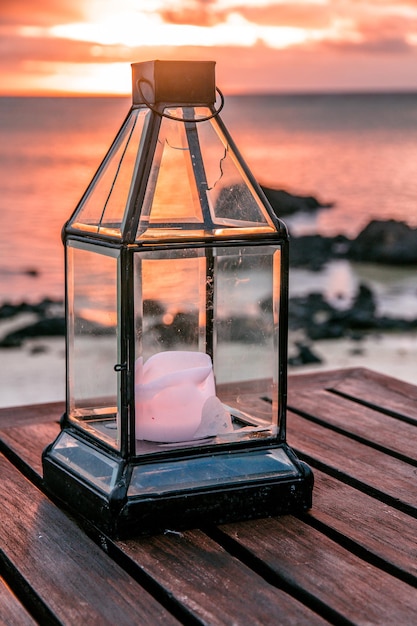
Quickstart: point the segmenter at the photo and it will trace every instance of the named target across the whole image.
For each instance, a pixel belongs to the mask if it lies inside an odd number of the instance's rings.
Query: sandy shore
[[[2,364],[0,374],[0,407],[14,406],[65,400],[65,344],[63,338],[40,338],[25,342],[23,348],[13,349],[0,349],[0,359]],[[396,333],[388,335],[370,335],[360,341],[344,340],[330,340],[315,342],[312,347],[313,352],[323,360],[322,364],[297,367],[290,367],[289,374],[298,374],[313,371],[357,366],[366,367],[412,383],[417,385],[417,334],[404,334]]]

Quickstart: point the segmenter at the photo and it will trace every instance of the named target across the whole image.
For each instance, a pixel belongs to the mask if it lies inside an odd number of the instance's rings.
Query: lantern
[[[123,125],[73,215],[63,228],[66,264],[67,375],[66,408],[58,438],[42,453],[45,487],[76,512],[109,534],[120,537],[212,522],[217,523],[302,510],[311,507],[312,473],[286,444],[286,394],[288,255],[288,239],[285,225],[276,217],[221,121],[216,93],[214,62],[153,61],[133,64],[133,104]]]

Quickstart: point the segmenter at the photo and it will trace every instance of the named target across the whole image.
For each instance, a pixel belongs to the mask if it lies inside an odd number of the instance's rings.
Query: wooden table
[[[316,480],[311,511],[301,517],[285,516],[176,533],[169,531],[162,535],[134,540],[114,541],[94,531],[88,532],[42,493],[41,449],[55,437],[63,405],[53,404],[0,410],[1,469],[0,526],[1,566],[0,593],[0,623],[10,625],[43,624],[94,625],[155,624],[264,625],[367,624],[417,625],[417,387],[361,368],[289,377],[288,442],[313,468]]]

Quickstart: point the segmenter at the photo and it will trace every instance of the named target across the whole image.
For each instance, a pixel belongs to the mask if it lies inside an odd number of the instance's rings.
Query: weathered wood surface
[[[64,624],[131,624],[140,618],[146,622],[178,623],[168,612],[121,568],[108,557],[70,518],[51,502],[1,455],[0,460],[0,474],[2,478],[0,541],[7,575],[17,587],[24,582],[13,578],[13,571],[18,572],[25,583],[28,602],[37,615],[47,621],[56,615]]]
[[[354,369],[290,377],[289,386],[288,441],[312,466],[316,479],[312,510],[301,517],[287,516],[158,535],[154,537],[115,541],[82,526],[42,494],[41,451],[59,431],[58,421],[64,407],[59,404],[0,410],[1,473],[0,524],[1,571],[0,598],[0,623],[122,624],[126,623],[243,624],[392,624],[408,626],[415,622],[417,611],[417,455],[417,387],[365,370]]]
[[[2,577],[0,577],[0,624],[8,625],[31,626],[35,625],[36,622],[25,609],[13,593]]]

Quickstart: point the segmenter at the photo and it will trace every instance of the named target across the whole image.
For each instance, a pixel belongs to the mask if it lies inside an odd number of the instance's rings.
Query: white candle
[[[215,386],[211,359],[207,354],[199,352],[178,351],[156,353],[144,365],[139,358],[136,364],[135,406],[136,416],[136,438],[158,442],[177,442],[190,440],[197,436],[209,436],[233,430],[229,414],[224,410],[220,402],[215,396]],[[201,428],[203,416],[206,423],[218,421],[219,414],[221,423],[218,428],[214,425]]]

